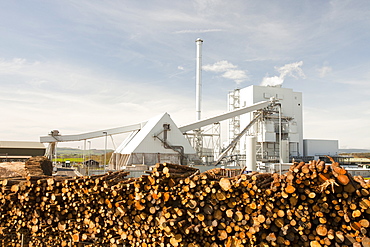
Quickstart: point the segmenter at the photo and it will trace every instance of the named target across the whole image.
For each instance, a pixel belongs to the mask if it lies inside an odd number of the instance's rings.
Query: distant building
[[[338,140],[331,140],[311,139],[305,139],[303,141],[304,155],[307,156],[315,156],[315,160],[316,159],[320,156],[325,155],[333,156],[337,156],[339,152],[339,145]]]
[[[85,161],[84,160],[83,164],[88,167],[91,168],[99,168],[100,163],[99,162],[92,159],[89,160]]]
[[[43,143],[38,142],[16,141],[0,141],[0,162],[23,161],[24,161],[31,157],[42,156],[46,155],[45,154],[46,148]]]

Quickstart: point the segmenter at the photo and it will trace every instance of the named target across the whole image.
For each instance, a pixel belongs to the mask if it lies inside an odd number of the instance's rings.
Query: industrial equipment
[[[201,129],[201,128],[239,115],[258,110],[268,109],[277,104],[275,99],[268,101],[262,101],[247,107],[243,107],[239,109],[201,120],[182,126],[178,128],[167,113],[158,116],[146,122],[117,128],[91,132],[74,135],[62,135],[57,131],[53,131],[47,136],[40,137],[40,142],[49,143],[49,157],[58,142],[78,141],[90,139],[129,132],[132,132],[129,136],[115,151],[110,161],[110,168],[116,170],[122,167],[134,164],[146,164],[151,165],[157,162],[175,162],[184,164],[195,163],[201,163],[200,158],[191,146],[189,142],[184,135],[188,132]]]

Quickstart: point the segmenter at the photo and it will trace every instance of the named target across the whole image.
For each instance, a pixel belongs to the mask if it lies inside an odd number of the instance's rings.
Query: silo
[[[256,159],[256,137],[254,136],[246,136],[246,158],[246,171],[255,171],[257,170]]]

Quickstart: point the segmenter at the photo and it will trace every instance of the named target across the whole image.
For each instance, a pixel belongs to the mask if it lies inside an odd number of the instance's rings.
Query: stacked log
[[[73,178],[41,177],[14,178],[1,181],[0,206],[0,246],[18,246],[26,237],[28,246],[197,246],[211,247],[232,246],[361,246],[366,247],[370,246],[370,185],[360,176],[352,176],[335,161],[330,166],[321,161],[312,161],[308,163],[294,163],[286,174],[253,173],[227,177],[223,169],[213,169],[203,173],[194,168],[167,163],[157,164],[151,172],[138,178],[126,178],[128,173],[122,171],[96,176]]]
[[[27,172],[31,175],[33,176],[46,175],[51,176],[53,170],[52,163],[49,159],[44,156],[35,156],[37,157],[32,157],[28,159],[25,163],[25,167]]]

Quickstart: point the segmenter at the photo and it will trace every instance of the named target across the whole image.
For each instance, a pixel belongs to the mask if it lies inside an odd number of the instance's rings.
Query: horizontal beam
[[[107,135],[113,135],[120,134],[142,129],[142,128],[146,123],[147,122],[142,122],[144,123],[130,125],[122,127],[115,128],[85,133],[73,135],[53,135],[49,134],[48,136],[41,136],[40,138],[40,142],[42,143],[61,142],[78,141],[96,138],[103,137]]]
[[[262,109],[268,106],[273,103],[270,101],[263,101],[254,104],[251,106],[241,108],[225,113],[212,117],[194,122],[190,124],[179,127],[180,131],[184,133],[188,131],[198,129],[202,127],[222,121],[253,111]]]

